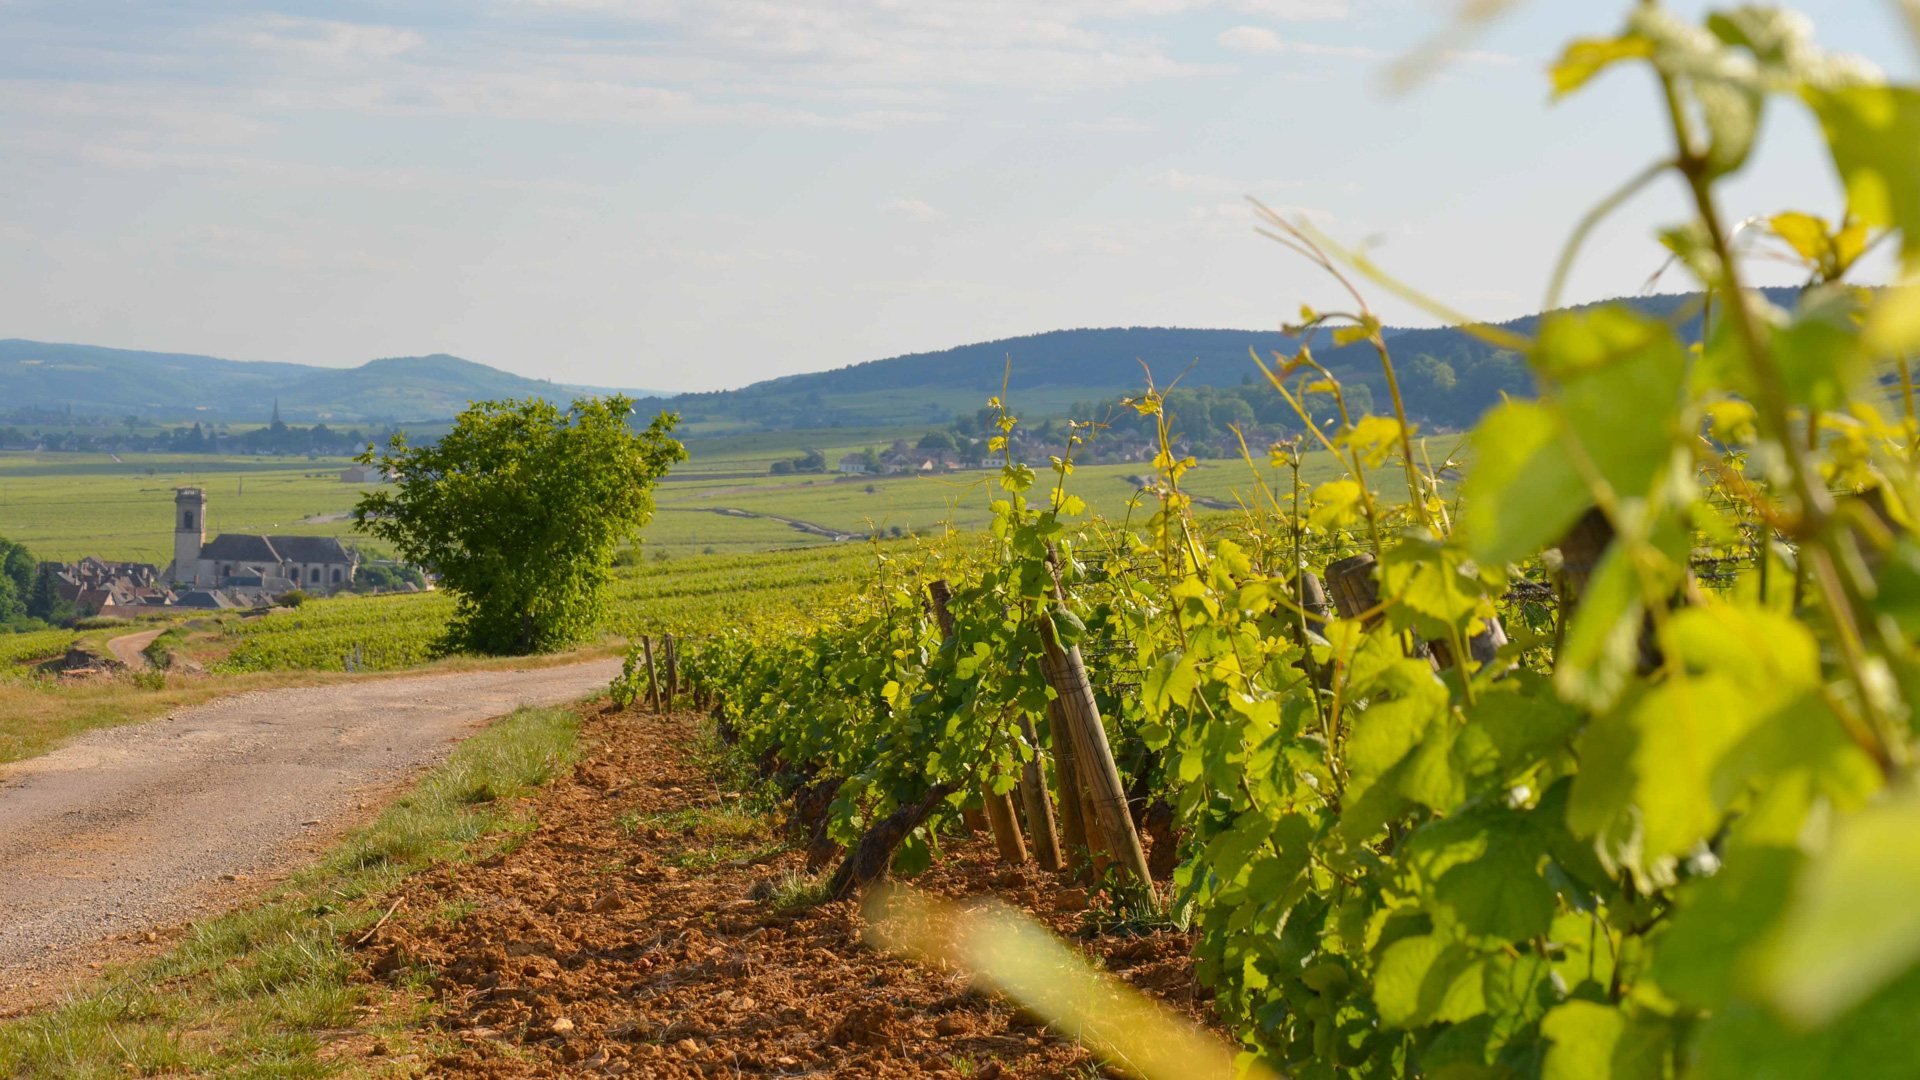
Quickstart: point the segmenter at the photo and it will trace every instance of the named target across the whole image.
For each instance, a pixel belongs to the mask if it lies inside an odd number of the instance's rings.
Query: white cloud
[[[1242,13],[1263,15],[1287,21],[1310,21],[1347,19],[1351,14],[1345,0],[1235,0],[1230,6],[1234,10]]]
[[[1287,51],[1287,47],[1278,34],[1269,28],[1241,25],[1219,33],[1216,40],[1222,47],[1238,52],[1257,54],[1277,54]]]
[[[1198,173],[1192,173],[1177,169],[1170,169],[1148,177],[1148,183],[1171,191],[1213,194],[1235,194],[1245,190],[1247,185],[1228,177]]]
[[[426,41],[419,32],[394,27],[309,19],[274,18],[264,21],[260,29],[244,33],[241,37],[249,47],[258,50],[296,55],[303,59],[331,65],[387,60],[418,48]]]
[[[1134,119],[1122,117],[1108,117],[1099,120],[1087,121],[1069,121],[1064,126],[1069,130],[1091,132],[1136,133],[1156,130],[1153,126]]]
[[[941,220],[944,216],[942,212],[925,202],[917,199],[896,198],[881,206],[881,212],[917,221],[928,222]]]
[[[1377,59],[1385,54],[1366,46],[1342,46],[1284,40],[1272,30],[1264,27],[1238,26],[1223,32],[1216,39],[1221,46],[1234,51],[1262,55],[1292,54],[1330,56],[1360,59]]]

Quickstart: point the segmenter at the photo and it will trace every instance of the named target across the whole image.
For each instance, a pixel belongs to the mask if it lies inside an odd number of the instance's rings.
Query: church
[[[206,492],[198,488],[176,488],[175,559],[164,574],[166,580],[177,585],[198,585],[205,588],[252,587],[271,593],[300,589],[322,596],[351,586],[360,556],[333,537],[221,534],[208,544],[205,535]]]

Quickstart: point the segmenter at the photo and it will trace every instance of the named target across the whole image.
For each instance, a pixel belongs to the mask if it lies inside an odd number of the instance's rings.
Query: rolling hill
[[[940,422],[954,414],[970,414],[1005,384],[1015,411],[1030,416],[1064,413],[1074,405],[1139,392],[1148,370],[1163,389],[1177,377],[1183,387],[1235,387],[1261,378],[1249,350],[1271,363],[1274,351],[1297,352],[1301,343],[1276,331],[1136,327],[1061,330],[867,362],[828,371],[777,378],[735,390],[681,395],[667,400],[697,430],[774,430]],[[1515,358],[1457,328],[1387,329],[1410,411],[1439,423],[1467,424],[1502,393],[1531,393],[1531,381]],[[1351,386],[1365,385],[1374,401],[1386,402],[1385,379],[1371,344],[1335,347],[1325,333],[1314,344],[1315,356]],[[1672,316],[1698,294],[1665,294],[1628,299],[1633,306],[1659,317]],[[1522,334],[1532,334],[1540,318],[1535,314],[1499,325]],[[1792,290],[1764,290],[1777,303],[1790,303]],[[1689,336],[1698,332],[1697,317],[1682,328]]]
[[[447,418],[475,399],[543,397],[565,400],[580,392],[607,393],[612,391],[530,379],[445,354],[382,359],[343,369],[284,363],[223,360],[215,357],[0,339],[0,401],[11,407],[48,409],[97,416],[134,415],[172,421],[187,419],[265,421],[277,399],[282,417],[290,422],[373,423]],[[634,396],[661,396],[650,391],[625,391]]]
[[[730,390],[673,396],[627,390],[682,413],[689,435],[867,426],[936,425],[973,412],[1005,384],[1016,412],[1037,418],[1139,391],[1149,369],[1159,385],[1230,388],[1260,379],[1249,350],[1269,360],[1276,351],[1295,352],[1301,343],[1276,331],[1137,327],[1062,330],[864,362],[827,371],[781,377]],[[445,354],[375,360],[345,369],[10,340],[0,340],[0,403],[114,418],[130,414],[162,419],[264,420],[276,397],[288,422],[365,423],[442,420],[472,399],[537,396],[561,399],[602,389],[530,379]],[[1388,329],[1410,412],[1441,425],[1465,425],[1504,393],[1530,393],[1531,382],[1519,360],[1456,328]],[[1352,388],[1364,386],[1373,400],[1385,402],[1384,378],[1370,344],[1335,347],[1323,333],[1314,354]],[[1631,304],[1655,316],[1669,317],[1697,298],[1687,293],[1631,298]],[[1535,330],[1538,315],[1501,324],[1524,335]],[[1766,290],[1775,302],[1790,302],[1790,290]],[[1697,334],[1697,317],[1683,331]]]

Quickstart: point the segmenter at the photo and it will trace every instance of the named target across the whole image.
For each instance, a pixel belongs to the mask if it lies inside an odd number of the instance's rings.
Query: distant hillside
[[[1260,377],[1249,350],[1270,362],[1275,351],[1297,352],[1300,342],[1273,331],[1133,327],[1062,330],[868,362],[828,371],[778,378],[735,390],[677,396],[666,403],[704,429],[784,429],[930,423],[972,413],[1006,381],[1015,413],[1029,416],[1065,413],[1074,405],[1136,392],[1143,387],[1147,367],[1162,388],[1178,377],[1182,386],[1232,387]],[[1531,385],[1517,360],[1456,328],[1387,330],[1412,413],[1441,423],[1467,424],[1501,392],[1529,394]],[[1368,386],[1375,401],[1386,402],[1385,380],[1370,344],[1334,348],[1325,334],[1315,347],[1315,356],[1350,384]],[[1661,317],[1672,314],[1695,296],[1671,294],[1629,299],[1634,306]],[[1535,330],[1538,315],[1500,324],[1525,335]],[[1791,290],[1767,290],[1777,302],[1788,302]]]
[[[1270,361],[1275,351],[1296,352],[1300,343],[1275,331],[1137,327],[1063,330],[865,362],[828,371],[783,377],[732,390],[669,397],[635,390],[682,414],[688,435],[822,428],[943,424],[972,414],[1006,382],[1015,414],[1034,418],[1079,410],[1084,414],[1143,387],[1147,367],[1160,386],[1231,388],[1260,378],[1249,349]],[[265,420],[276,396],[289,423],[357,424],[446,419],[472,399],[538,396],[566,400],[576,393],[609,391],[529,379],[448,355],[381,359],[347,370],[0,339],[0,404],[116,418],[132,414],[154,419]],[[1466,426],[1502,394],[1530,394],[1532,385],[1521,361],[1456,328],[1387,330],[1410,413],[1430,424]],[[1314,353],[1361,397],[1385,404],[1386,390],[1377,357],[1365,342],[1336,349],[1323,333]],[[1673,293],[1626,301],[1651,314],[1667,317],[1696,297]],[[1523,334],[1533,333],[1538,315],[1500,324]],[[1791,290],[1766,290],[1776,302],[1789,303]]]
[[[10,407],[47,409],[96,416],[136,415],[161,420],[265,421],[277,397],[282,417],[289,422],[376,423],[449,418],[471,400],[536,396],[565,401],[579,393],[608,393],[612,391],[529,379],[448,355],[379,359],[354,368],[338,369],[286,363],[233,361],[198,355],[161,353],[8,339],[0,340],[0,402]],[[632,395],[661,396],[649,391],[625,391]]]

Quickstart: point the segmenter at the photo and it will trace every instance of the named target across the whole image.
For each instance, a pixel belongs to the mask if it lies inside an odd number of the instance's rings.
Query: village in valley
[[[432,586],[420,572],[387,560],[364,559],[358,545],[327,536],[221,533],[209,541],[206,534],[208,496],[202,488],[178,488],[175,493],[173,561],[163,568],[150,563],[109,560],[90,555],[72,563],[39,563],[37,592],[47,590],[80,616],[130,616],[158,609],[200,609],[209,611],[263,609],[296,592],[304,598],[347,592],[419,592]],[[354,465],[341,473],[342,482],[361,483],[376,480],[378,470]]]

